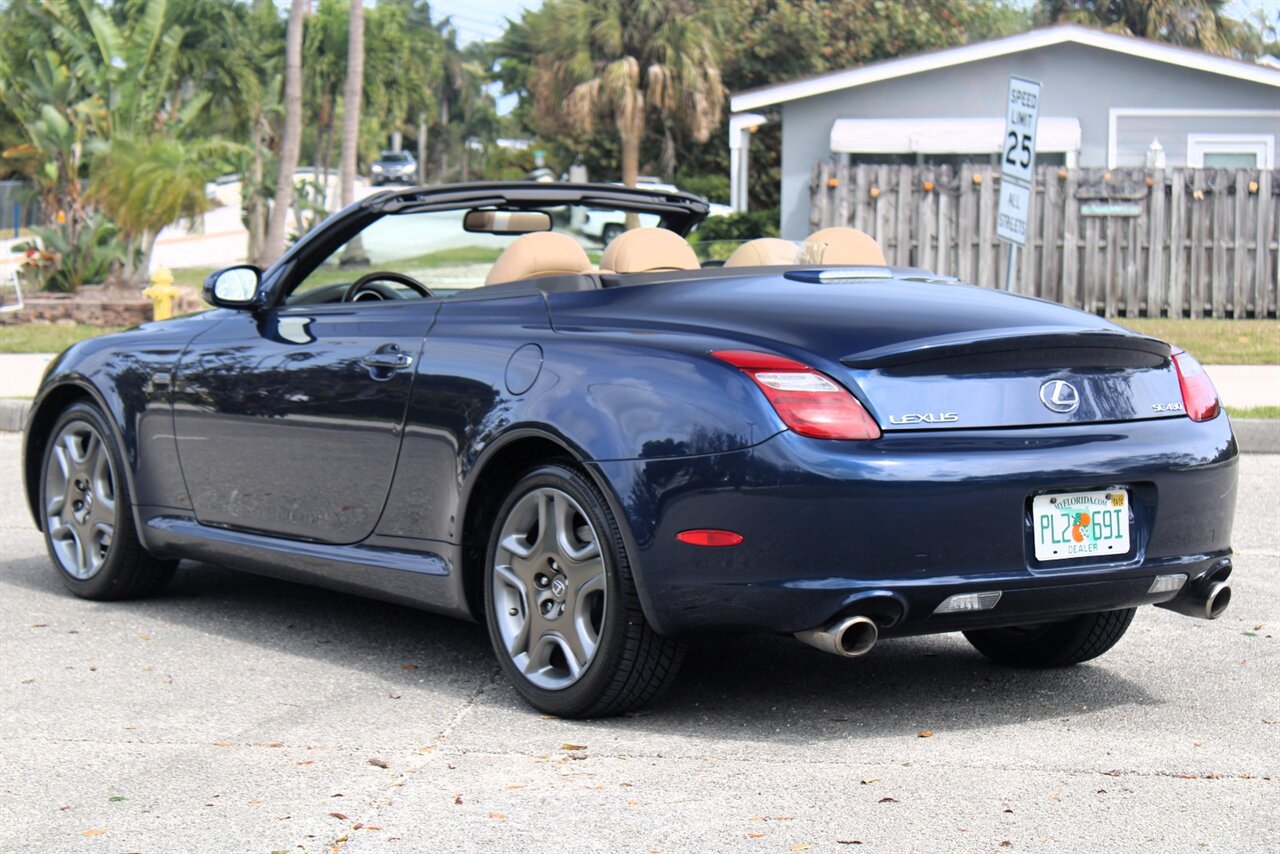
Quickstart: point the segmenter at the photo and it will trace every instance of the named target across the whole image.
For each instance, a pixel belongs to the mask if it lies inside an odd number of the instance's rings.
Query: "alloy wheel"
[[[44,489],[46,522],[53,551],[62,569],[74,578],[83,581],[93,577],[102,569],[115,535],[116,513],[116,477],[110,451],[97,429],[86,421],[74,420],[65,424],[53,440],[46,467]]]
[[[607,570],[597,531],[577,501],[560,489],[541,486],[520,497],[502,522],[493,566],[492,603],[502,644],[515,667],[534,685],[547,690],[565,689],[578,681],[593,661],[601,641],[607,593]]]

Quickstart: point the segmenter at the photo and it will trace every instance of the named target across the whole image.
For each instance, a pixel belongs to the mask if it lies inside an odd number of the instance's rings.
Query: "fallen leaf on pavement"
[[[400,666],[402,670],[411,671],[418,669],[418,665],[414,663],[402,663]]]
[[[749,833],[746,838],[753,839],[757,839],[765,837],[767,835],[764,833]]]
[[[349,818],[346,814],[339,812],[330,812],[329,815],[330,816],[343,821],[347,820]]]
[[[295,763],[298,765],[304,766],[314,764],[314,760],[303,760]]]
[[[836,839],[837,844],[848,845],[860,845],[864,844],[862,840],[848,839]]]
[[[925,730],[927,731],[922,731],[918,732],[918,738],[927,738],[931,737],[935,734],[931,731]]]
[[[505,820],[507,816],[503,813],[499,812],[492,812],[489,814],[489,818],[495,820]]]
[[[894,798],[886,796],[880,799],[877,803],[894,803],[898,801]]]
[[[389,763],[379,758],[374,757],[368,760],[368,764],[385,769],[389,768]]]
[[[869,785],[879,781],[879,778],[865,778],[861,780],[861,785]]]
[[[108,829],[102,828],[95,829],[84,830],[81,835],[87,837],[94,837],[102,835],[106,833]]]
[[[582,745],[567,743],[561,745],[560,749],[568,751],[578,751],[587,749],[587,745]]]
[[[1012,842],[1008,840],[1002,840],[999,844],[1000,847],[1012,847]]]
[[[455,796],[454,805],[463,805],[463,797],[459,794]]]
[[[31,624],[30,628],[40,628],[47,627],[48,624],[44,623],[34,623],[36,624]]]
[[[800,843],[791,846],[789,850],[795,852],[807,850],[813,847],[812,845],[804,843]]]
[[[366,825],[363,829],[367,831],[381,831],[383,828],[380,826],[370,825]]]

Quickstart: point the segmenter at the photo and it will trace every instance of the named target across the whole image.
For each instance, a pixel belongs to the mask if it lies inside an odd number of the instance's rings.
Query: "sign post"
[[[1010,76],[1006,112],[1006,125],[1000,153],[1001,175],[996,235],[1008,244],[1008,260],[1004,288],[1007,292],[1012,289],[1015,273],[1018,246],[1026,246],[1034,191],[1036,138],[1041,87],[1040,83]]]

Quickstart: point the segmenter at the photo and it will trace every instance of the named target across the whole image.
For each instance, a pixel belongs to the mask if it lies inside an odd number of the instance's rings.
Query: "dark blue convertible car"
[[[25,449],[26,492],[60,578],[76,596],[111,600],[159,591],[184,557],[336,588],[486,622],[501,666],[533,707],[563,716],[613,715],[651,700],[676,676],[684,637],[710,631],[786,632],[835,655],[861,656],[882,637],[961,631],[981,653],[1001,663],[1039,668],[1087,661],[1117,643],[1142,604],[1212,619],[1228,605],[1238,448],[1212,386],[1193,356],[1083,312],[886,264],[874,241],[853,229],[828,229],[799,244],[770,238],[736,246],[699,242],[716,257],[700,259],[686,239],[708,210],[695,196],[603,186],[493,183],[376,193],[333,217],[266,271],[236,266],[210,276],[205,295],[215,310],[77,343],[52,364],[31,410]],[[622,210],[629,230],[602,246],[582,226],[594,214]]]

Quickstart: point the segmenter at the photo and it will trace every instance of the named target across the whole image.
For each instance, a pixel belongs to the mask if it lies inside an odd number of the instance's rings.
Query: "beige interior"
[[[669,230],[660,228],[638,228],[621,234],[607,245],[601,259],[601,270],[619,273],[637,273],[700,269],[700,264],[692,248],[681,236]]]
[[[792,242],[778,238],[759,238],[747,242],[738,247],[724,263],[725,267],[783,265],[797,264],[797,246]]]
[[[814,233],[805,240],[800,252],[800,263],[883,266],[887,264],[884,254],[873,238],[861,231],[847,227],[830,227]]]
[[[539,232],[520,236],[506,248],[495,262],[485,280],[486,285],[550,276],[593,273],[594,269],[585,251],[573,238],[559,232]]]

